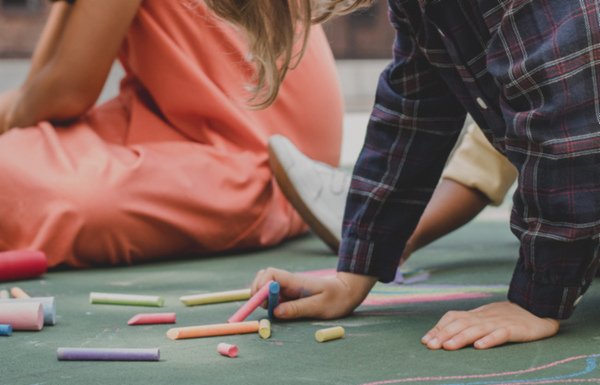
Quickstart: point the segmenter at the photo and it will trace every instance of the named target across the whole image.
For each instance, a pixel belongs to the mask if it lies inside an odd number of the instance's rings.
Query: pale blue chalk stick
[[[10,325],[0,325],[0,336],[10,336],[12,333],[12,326]]]
[[[33,297],[31,298],[22,298],[4,299],[0,299],[0,303],[21,302],[37,302],[41,303],[43,309],[44,315],[44,325],[47,326],[56,324],[56,305],[54,297]]]
[[[274,313],[274,309],[279,305],[279,301],[280,285],[276,282],[271,282],[269,287],[268,306],[268,316],[271,320],[275,318]]]

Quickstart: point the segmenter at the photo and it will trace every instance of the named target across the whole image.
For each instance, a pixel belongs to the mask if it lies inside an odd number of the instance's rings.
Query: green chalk
[[[123,294],[101,293],[92,292],[90,295],[90,303],[95,304],[109,304],[118,305],[141,306],[162,307],[164,302],[163,298],[159,296],[153,296],[131,295]]]

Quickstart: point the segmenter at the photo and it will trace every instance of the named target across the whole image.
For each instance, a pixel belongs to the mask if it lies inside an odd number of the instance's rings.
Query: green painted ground
[[[32,295],[57,297],[59,320],[55,327],[46,327],[40,332],[15,332],[12,337],[0,337],[0,384],[319,384],[354,384],[405,379],[404,383],[443,384],[474,383],[549,383],[600,378],[600,369],[595,368],[595,357],[584,357],[536,371],[500,376],[487,376],[510,371],[521,371],[577,356],[600,354],[600,291],[595,287],[591,288],[572,319],[563,323],[558,336],[548,340],[481,351],[466,348],[456,352],[430,351],[420,344],[420,338],[447,310],[467,310],[494,300],[504,300],[504,294],[495,294],[491,297],[439,302],[423,302],[378,306],[361,306],[355,315],[338,321],[305,320],[275,324],[272,338],[263,341],[257,334],[176,341],[169,340],[164,333],[172,326],[126,326],[127,320],[135,314],[160,309],[88,304],[89,291],[157,295],[165,297],[165,307],[159,310],[177,312],[177,326],[223,323],[240,305],[236,303],[187,308],[177,300],[180,295],[243,288],[249,285],[258,269],[273,266],[294,271],[334,268],[337,260],[320,241],[312,236],[307,236],[266,251],[127,267],[47,273],[42,279],[18,282],[18,286]],[[406,264],[407,269],[435,269],[425,284],[493,285],[509,283],[518,246],[506,223],[476,222],[418,253]],[[161,348],[161,362],[59,362],[56,358],[57,347],[116,347]],[[344,339],[320,344],[314,340],[314,331],[330,325],[343,325],[347,333]],[[215,350],[219,342],[233,343],[239,347],[240,355],[233,359],[220,356]],[[257,319],[266,316],[266,311],[259,309],[252,314]],[[0,288],[10,288],[12,284],[0,284]],[[442,377],[460,376],[454,379]]]

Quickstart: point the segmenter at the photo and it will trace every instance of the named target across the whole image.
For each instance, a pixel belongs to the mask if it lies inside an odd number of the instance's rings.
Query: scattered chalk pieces
[[[254,333],[259,331],[259,321],[248,321],[246,322],[220,324],[196,326],[191,327],[173,328],[167,331],[167,337],[173,340],[180,339],[205,337],[237,334]]]
[[[125,294],[99,293],[92,292],[90,295],[90,303],[95,304],[107,304],[120,305],[141,306],[162,307],[164,302],[163,298],[158,296],[129,295]]]
[[[156,324],[161,324],[176,323],[176,313],[172,312],[170,313],[144,313],[138,314],[133,317],[128,321],[128,325]]]
[[[335,327],[319,330],[315,333],[315,337],[318,342],[323,342],[335,339],[338,339],[343,337],[345,333],[344,329],[342,327],[338,326],[339,327]]]
[[[42,275],[46,272],[47,264],[46,256],[42,251],[20,250],[10,251],[0,252],[0,281],[16,281],[34,278]]]
[[[251,289],[244,289],[242,290],[237,290],[202,294],[183,296],[179,298],[186,306],[193,306],[209,304],[228,302],[237,301],[242,301],[250,299],[251,295]]]
[[[160,361],[160,351],[158,348],[154,349],[133,349],[111,348],[57,348],[57,356],[58,360],[70,360],[79,361],[83,360],[102,361]]]
[[[30,298],[30,297],[26,292],[21,289],[17,287],[13,287],[10,292],[13,297],[16,298]]]
[[[273,280],[269,281],[244,304],[233,316],[228,319],[227,323],[235,323],[244,321],[260,304],[268,298],[269,292],[269,288],[271,281]]]
[[[232,358],[237,356],[238,352],[238,350],[237,346],[228,344],[226,343],[219,343],[217,350],[221,355],[227,356]]]
[[[262,319],[259,324],[259,335],[264,339],[268,339],[271,335],[271,325],[269,320],[267,319]]]
[[[268,303],[268,317],[271,319],[275,319],[274,310],[279,304],[279,299],[280,287],[279,283],[275,282],[271,282],[269,286]]]
[[[10,297],[9,292],[6,290],[0,290],[0,299],[9,299]]]
[[[0,325],[0,336],[10,336],[12,333],[12,326],[10,325]]]

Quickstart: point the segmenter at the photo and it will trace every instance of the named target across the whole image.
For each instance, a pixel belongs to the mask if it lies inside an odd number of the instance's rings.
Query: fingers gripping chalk
[[[262,302],[266,300],[269,294],[269,287],[272,280],[270,280],[245,303],[227,322],[232,323],[241,322],[245,320]]]
[[[227,356],[232,358],[237,356],[238,352],[238,350],[237,346],[228,344],[226,343],[220,343],[217,348],[217,351],[222,355]]]
[[[90,292],[90,303],[95,304],[109,304],[120,305],[141,306],[162,307],[164,302],[163,298],[158,296],[129,295],[122,294],[100,293]]]
[[[160,351],[158,348],[154,349],[127,349],[105,348],[57,348],[57,356],[58,360],[91,360],[114,361],[160,361]]]
[[[315,333],[315,337],[318,342],[323,342],[331,340],[336,339],[342,338],[344,336],[345,332],[343,328],[338,326],[338,327],[329,328],[325,329],[319,330]]]
[[[234,323],[207,325],[190,327],[174,328],[168,330],[167,335],[171,340],[191,338],[195,338],[215,336],[239,334],[254,333],[259,330],[259,321],[249,321],[247,322]]]
[[[0,325],[0,336],[10,336],[12,333],[12,326],[10,325]]]
[[[8,299],[10,298],[9,293],[7,290],[0,290],[0,299]]]
[[[37,302],[28,302],[24,303],[12,302],[6,303],[0,303],[0,324],[6,324],[11,325],[13,330],[27,330],[38,331],[42,329],[44,322],[44,315],[41,303]]]
[[[266,339],[270,337],[271,333],[271,326],[270,321],[266,319],[262,319],[259,324],[259,335],[264,339]]]
[[[146,313],[138,314],[133,317],[128,321],[128,325],[156,324],[160,324],[175,323],[176,321],[176,313],[170,312],[172,313]]]
[[[242,289],[244,290],[239,290],[219,292],[212,293],[183,296],[179,298],[186,306],[192,306],[227,302],[248,300],[251,296],[251,289]]]
[[[35,251],[22,250],[18,251],[12,251],[0,252],[0,281],[14,281],[34,278],[43,275],[46,271],[47,264],[46,255],[40,251]]]
[[[279,299],[280,287],[279,283],[275,282],[271,282],[269,286],[268,305],[268,317],[271,319],[275,319],[274,313],[274,309],[279,305]]]
[[[30,298],[30,296],[25,292],[21,289],[17,287],[13,287],[11,290],[11,295],[15,298]]]
[[[37,302],[41,303],[43,309],[44,317],[44,325],[48,326],[56,324],[56,302],[54,297],[33,297],[31,298],[19,298],[4,300],[0,299],[0,304],[5,303],[18,303],[33,302]]]

